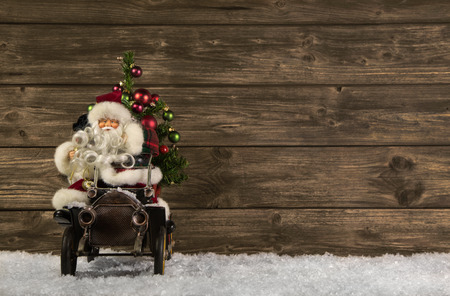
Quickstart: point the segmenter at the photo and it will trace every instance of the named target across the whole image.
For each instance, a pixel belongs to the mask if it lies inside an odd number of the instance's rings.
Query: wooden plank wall
[[[51,197],[56,190],[66,186],[64,178],[58,175],[53,163],[54,147],[70,138],[72,124],[97,95],[108,92],[122,77],[116,57],[126,50],[135,50],[137,63],[145,70],[139,85],[159,93],[176,114],[174,125],[182,136],[179,148],[190,161],[189,180],[183,186],[167,189],[162,193],[171,206],[178,228],[175,234],[176,251],[187,253],[211,251],[224,254],[266,252],[295,255],[324,253],[370,255],[437,251],[450,252],[450,70],[450,2],[441,0],[388,1],[326,0],[309,1],[277,0],[244,1],[236,0],[122,1],[0,0],[0,249],[58,253],[62,229],[52,221]]]

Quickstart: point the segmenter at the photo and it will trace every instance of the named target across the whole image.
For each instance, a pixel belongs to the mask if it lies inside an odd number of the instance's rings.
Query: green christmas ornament
[[[171,131],[168,136],[168,139],[173,143],[177,143],[180,139],[180,135],[179,133],[175,131]]]
[[[131,97],[129,93],[127,93],[123,92],[122,95],[121,99],[123,103],[123,101],[130,101],[130,97]]]
[[[162,116],[164,120],[169,121],[169,122],[173,120],[174,118],[174,113],[170,110],[166,110],[168,111],[164,111]]]
[[[96,104],[90,104],[88,107],[88,112],[90,112],[93,108],[95,105]]]

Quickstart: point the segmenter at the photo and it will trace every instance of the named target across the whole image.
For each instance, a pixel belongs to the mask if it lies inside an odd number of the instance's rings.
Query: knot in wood
[[[306,62],[311,63],[315,61],[315,56],[311,54],[308,54],[304,55],[302,59]]]
[[[283,8],[287,5],[286,4],[285,0],[277,0],[275,4],[277,5],[275,6],[279,8]]]
[[[217,147],[213,149],[213,155],[215,159],[222,160],[227,160],[231,158],[232,156],[232,151],[228,149],[221,147]]]
[[[327,108],[325,107],[321,107],[317,110],[317,114],[322,117],[324,117],[327,113]]]
[[[413,184],[410,183],[403,186],[396,191],[395,195],[398,201],[399,205],[408,207],[410,205],[414,202],[418,200],[423,194],[425,190],[425,189],[421,182],[417,182]]]
[[[392,53],[388,52],[384,52],[386,53],[382,53],[384,54],[382,55],[385,60],[391,60],[393,57]]]
[[[313,37],[309,36],[305,38],[302,42],[302,47],[304,48],[308,48],[312,46],[313,44]]]
[[[394,156],[391,160],[389,164],[390,168],[391,168],[397,171],[405,171],[410,170],[413,168],[414,164],[413,161],[402,156]]]
[[[272,224],[276,224],[277,225],[281,224],[281,219],[282,221],[281,215],[278,213],[274,213],[272,216]]]
[[[17,121],[20,117],[19,113],[15,111],[10,111],[12,112],[8,112],[5,116],[5,119],[8,121]]]

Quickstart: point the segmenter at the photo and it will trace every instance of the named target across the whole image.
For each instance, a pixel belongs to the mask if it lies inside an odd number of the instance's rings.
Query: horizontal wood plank
[[[180,145],[193,146],[263,146],[334,145],[449,145],[448,129],[450,93],[450,85],[433,85],[347,86],[343,87],[319,86],[227,87],[153,87],[149,85],[140,85],[160,95],[175,113],[175,120],[171,123],[181,134]],[[87,106],[95,102],[95,96],[111,91],[108,86],[64,86],[60,87],[30,86],[2,86],[0,90],[0,147],[41,147],[56,146],[71,138],[72,126],[79,116],[87,112]]]
[[[174,234],[175,252],[189,253],[212,252],[223,254],[271,252],[294,255],[330,253],[340,255],[379,255],[387,253],[409,254],[419,252],[450,252],[450,232],[448,226],[450,222],[449,209],[439,210],[420,209],[416,210],[332,209],[313,210],[309,209],[295,210],[267,209],[265,210],[175,210],[173,216],[178,228]],[[0,250],[21,250],[31,252],[50,252],[59,253],[62,229],[51,218],[52,212],[19,212],[0,212]]]
[[[136,53],[136,62],[145,70],[141,80],[157,84],[227,84],[238,85],[261,84],[391,84],[450,83],[448,48],[450,44],[450,24],[405,24],[401,25],[334,26],[136,26],[32,25],[0,25],[0,63],[9,66],[0,68],[0,84],[114,84],[122,77],[116,57],[132,48]]]
[[[309,24],[313,23],[324,24],[396,23],[413,22],[449,22],[450,6],[448,2],[440,0],[414,1],[393,1],[385,0],[381,1],[333,0],[307,1],[279,0],[275,1],[263,0],[254,1],[234,0],[203,0],[155,1],[127,1],[124,6],[124,1],[110,0],[106,3],[99,1],[78,1],[62,0],[58,1],[48,0],[38,2],[30,0],[15,1],[11,0],[3,0],[0,12],[0,20],[4,23],[62,23],[85,24],[151,24],[155,25],[166,24]]]
[[[441,208],[450,207],[450,146],[430,146],[428,147],[302,147],[215,147],[181,147],[180,151],[191,163],[186,172],[191,178],[180,186],[163,188],[163,197],[174,208],[314,208],[318,207],[391,208]],[[67,187],[67,180],[58,174],[53,162],[54,148],[33,149],[6,149],[0,149],[0,209],[51,209],[50,201],[54,193],[60,188]]]

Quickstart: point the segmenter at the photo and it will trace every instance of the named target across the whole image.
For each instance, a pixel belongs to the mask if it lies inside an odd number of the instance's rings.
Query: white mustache
[[[114,130],[114,128],[112,127],[103,127],[102,130]]]

